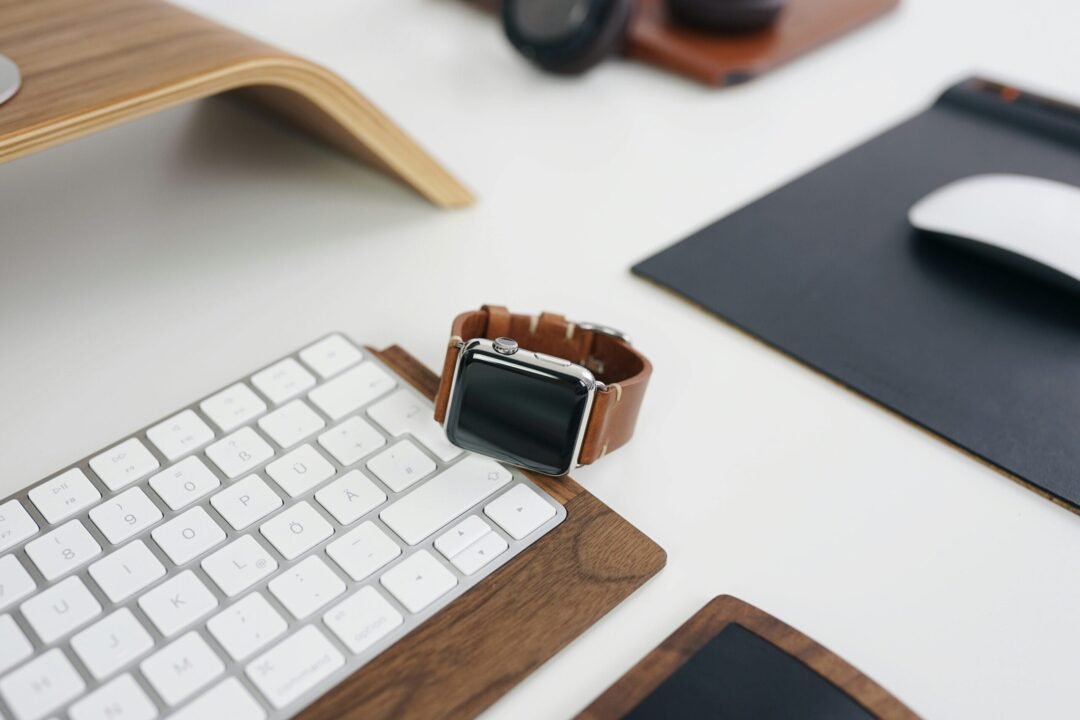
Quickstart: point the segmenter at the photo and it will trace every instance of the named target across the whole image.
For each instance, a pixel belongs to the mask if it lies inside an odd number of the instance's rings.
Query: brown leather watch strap
[[[607,387],[597,392],[588,421],[579,459],[580,464],[589,464],[628,442],[632,436],[652,369],[650,362],[626,341],[602,332],[580,328],[560,315],[546,312],[536,316],[509,313],[505,307],[488,305],[479,310],[462,313],[454,320],[435,405],[435,419],[441,423],[445,419],[453,376],[462,342],[477,338],[509,337],[515,339],[522,348],[566,359],[588,368]]]

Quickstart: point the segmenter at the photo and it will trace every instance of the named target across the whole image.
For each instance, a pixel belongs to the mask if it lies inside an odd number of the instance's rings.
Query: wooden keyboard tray
[[[536,543],[303,711],[302,720],[397,718],[471,718],[493,703],[657,573],[666,564],[666,554],[659,546],[569,478],[555,479],[529,473],[529,477],[567,507],[567,519]],[[439,378],[398,346],[382,351],[368,350],[400,373],[427,397],[434,398]]]

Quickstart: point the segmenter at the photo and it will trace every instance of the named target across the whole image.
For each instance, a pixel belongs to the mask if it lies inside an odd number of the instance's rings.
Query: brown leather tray
[[[569,478],[555,479],[529,474],[530,478],[566,506],[567,519],[531,547],[300,713],[303,720],[350,718],[471,718],[493,703],[657,573],[666,564],[666,554],[659,546]],[[438,377],[396,345],[384,351],[370,350],[431,399],[437,390]]]
[[[715,598],[688,620],[599,697],[578,716],[577,720],[612,720],[625,716],[728,625],[736,623],[797,659],[830,682],[873,715],[884,720],[914,720],[919,717],[886,690],[837,655],[804,634],[754,606],[732,596],[722,595]]]
[[[714,35],[686,28],[669,21],[663,0],[638,0],[638,9],[628,28],[626,52],[628,56],[648,62],[711,85],[724,86],[747,81],[858,28],[896,6],[900,0],[789,0],[776,23],[770,29],[745,35]]]

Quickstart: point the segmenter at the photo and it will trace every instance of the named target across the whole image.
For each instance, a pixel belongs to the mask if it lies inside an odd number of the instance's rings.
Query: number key
[[[219,480],[197,456],[190,456],[162,472],[150,477],[149,484],[172,510],[179,510],[220,486]]]
[[[79,520],[72,520],[47,534],[28,543],[25,548],[28,556],[38,568],[46,580],[52,580],[83,564],[101,553],[101,548]]]
[[[162,519],[162,514],[140,487],[134,487],[90,510],[89,517],[111,543],[117,544],[131,537]]]

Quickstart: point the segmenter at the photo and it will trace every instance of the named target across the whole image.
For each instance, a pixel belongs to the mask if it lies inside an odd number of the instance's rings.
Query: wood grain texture
[[[429,620],[300,714],[304,720],[376,718],[467,718],[482,711],[618,604],[664,566],[667,556],[657,545],[569,478],[555,479],[529,473],[529,477],[564,504],[569,517],[530,548]],[[398,347],[382,351],[368,350],[392,367],[429,398],[434,396],[439,378]]]
[[[858,28],[896,6],[900,0],[788,0],[773,26],[758,32],[728,35],[702,32],[680,25],[669,18],[663,0],[638,0],[636,10],[627,31],[625,53],[631,57],[660,66],[707,84],[722,86],[745,82]]]
[[[802,633],[759,609],[732,596],[723,595],[715,598],[667,638],[581,713],[577,720],[612,720],[622,717],[635,707],[730,623],[736,623],[760,636],[796,658],[827,679],[870,712],[883,720],[912,720],[919,717],[880,686],[844,660]]]
[[[231,90],[248,89],[244,95],[349,154],[371,162],[442,207],[469,205],[473,198],[466,189],[342,78],[322,67],[159,0],[0,0],[0,51],[19,64],[24,85],[10,102],[0,106],[0,162],[7,161],[155,111]]]

